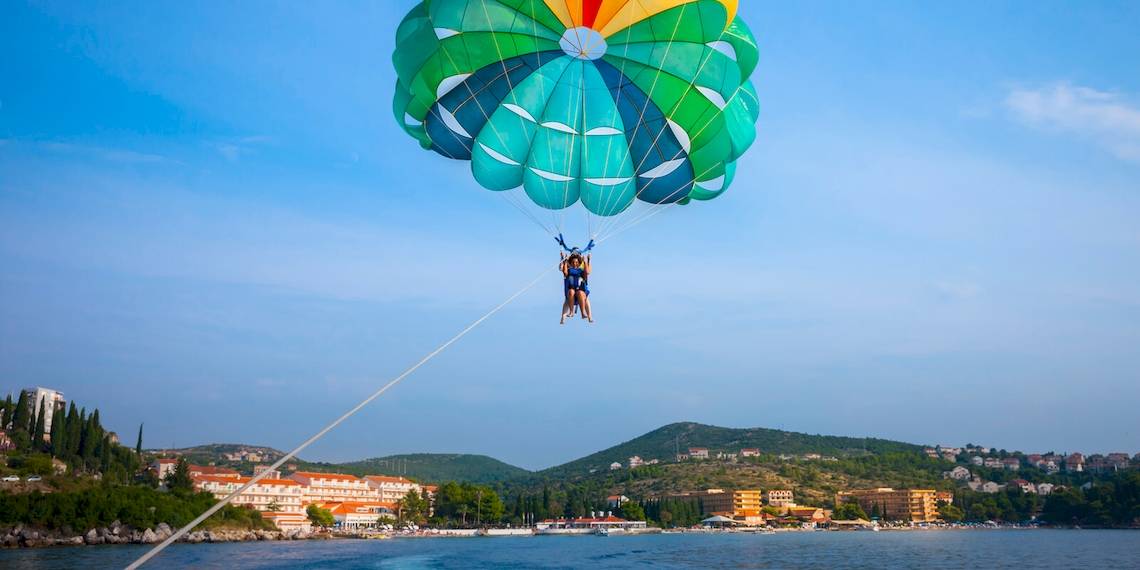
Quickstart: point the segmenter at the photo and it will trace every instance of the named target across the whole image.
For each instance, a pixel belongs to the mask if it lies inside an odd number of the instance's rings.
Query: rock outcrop
[[[175,532],[168,524],[162,523],[151,529],[136,529],[117,521],[107,527],[93,528],[81,534],[65,533],[57,531],[46,531],[21,525],[6,529],[0,528],[0,548],[26,548],[56,546],[72,546],[118,544],[156,544],[170,537]],[[314,538],[312,534],[298,530],[282,531],[231,529],[213,529],[188,532],[179,541],[190,543],[215,543],[253,541],[299,540]]]

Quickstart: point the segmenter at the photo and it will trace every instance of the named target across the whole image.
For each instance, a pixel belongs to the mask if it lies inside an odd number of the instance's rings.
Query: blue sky
[[[678,420],[952,444],[972,442],[1022,450],[1140,451],[1135,410],[1140,396],[1140,144],[1140,7],[1131,2],[749,3],[740,10],[759,40],[760,134],[730,192],[715,201],[666,211],[598,249],[592,285],[598,324],[557,327],[560,286],[554,275],[309,451],[307,457],[338,460],[417,451],[485,453],[531,469],[557,464]],[[0,13],[0,305],[0,387],[46,385],[101,411],[113,428],[130,435],[145,421],[148,447],[239,441],[290,448],[531,279],[557,253],[548,238],[507,203],[474,185],[466,166],[423,151],[400,131],[391,115],[393,29],[411,1],[300,7],[297,3],[5,3]]]

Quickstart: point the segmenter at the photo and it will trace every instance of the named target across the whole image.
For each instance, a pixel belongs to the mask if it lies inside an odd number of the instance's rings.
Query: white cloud
[[[218,142],[214,145],[216,150],[229,162],[238,162],[242,157],[254,153],[255,147],[273,144],[277,141],[274,138],[266,135],[254,135],[237,138],[229,141]]]
[[[1036,89],[1015,88],[1006,96],[1005,104],[1018,120],[1033,126],[1051,130],[1074,133],[1093,140],[1121,159],[1140,162],[1140,108],[1131,104],[1121,95],[1066,83],[1059,83]]]
[[[62,141],[50,141],[11,139],[0,139],[0,145],[5,145],[13,143],[33,150],[84,157],[108,162],[124,164],[149,164],[178,162],[162,155],[104,146]]]
[[[935,290],[943,297],[956,300],[963,300],[975,298],[981,293],[981,288],[977,283],[961,281],[939,281],[934,283]]]

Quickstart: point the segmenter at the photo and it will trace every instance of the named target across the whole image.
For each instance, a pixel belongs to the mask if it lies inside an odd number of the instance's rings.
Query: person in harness
[[[567,252],[560,252],[561,261],[560,270],[564,277],[564,302],[560,324],[564,324],[566,318],[571,317],[580,310],[582,317],[592,323],[592,313],[589,298],[588,280],[591,272],[591,257],[588,252],[594,247],[592,239],[585,250],[567,247],[560,234],[557,240]]]

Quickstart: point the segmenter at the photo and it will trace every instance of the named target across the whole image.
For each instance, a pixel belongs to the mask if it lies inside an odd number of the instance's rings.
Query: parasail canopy
[[[758,109],[756,92],[749,78],[759,59],[755,42],[746,25],[736,15],[736,0],[425,0],[411,10],[399,26],[393,60],[399,77],[393,109],[404,130],[427,148],[452,159],[469,161],[475,179],[482,187],[497,191],[523,190],[529,201],[547,210],[563,210],[579,202],[591,214],[607,217],[621,213],[637,200],[657,205],[715,198],[725,191],[733,179],[736,161],[754,141]]]

